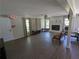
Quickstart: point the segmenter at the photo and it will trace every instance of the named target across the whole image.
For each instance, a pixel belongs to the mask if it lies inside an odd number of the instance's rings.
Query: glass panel
[[[65,26],[69,26],[69,22],[68,18],[65,18]]]
[[[26,25],[27,33],[31,32],[30,31],[29,23],[29,19],[26,19]]]
[[[45,19],[41,19],[41,28],[45,28]]]
[[[49,28],[49,20],[47,18],[46,23],[46,28]]]

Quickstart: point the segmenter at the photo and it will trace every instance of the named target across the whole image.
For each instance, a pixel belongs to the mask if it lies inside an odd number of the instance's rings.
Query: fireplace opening
[[[59,31],[60,29],[60,25],[52,25],[52,30],[54,30]]]

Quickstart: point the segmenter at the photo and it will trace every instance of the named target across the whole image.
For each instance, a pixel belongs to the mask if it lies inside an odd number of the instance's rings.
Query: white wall
[[[50,18],[50,31],[54,32],[58,32],[62,31],[63,27],[64,27],[63,22],[63,18],[64,20],[63,16],[54,16]],[[52,26],[51,28],[52,25],[60,25],[60,30],[58,31],[52,30]]]
[[[72,23],[72,27],[71,25],[72,31],[73,32],[79,32],[78,30],[79,26],[79,16],[77,14],[74,18],[73,16]]]
[[[76,24],[75,28],[76,27],[75,29],[77,30],[78,33],[79,31],[79,16],[77,14],[76,19],[75,26]]]
[[[11,21],[16,25],[15,28],[14,27],[13,32],[15,39],[21,38],[24,37],[24,36],[23,24],[22,17],[21,16],[17,16],[15,20]]]
[[[22,18],[19,16],[17,16],[16,19],[11,21],[11,20],[10,18],[11,24],[14,24],[15,26],[15,28],[11,29],[13,32],[14,39],[11,39],[13,40],[24,37],[23,26]],[[0,22],[0,37],[2,34],[2,26]],[[8,18],[3,18],[6,20]],[[9,41],[10,41],[10,40],[6,40]],[[1,19],[0,21],[1,23]]]
[[[0,35],[4,40],[5,41],[9,41],[14,39],[13,30],[12,32],[11,24],[11,20],[9,18],[1,17],[0,18]]]

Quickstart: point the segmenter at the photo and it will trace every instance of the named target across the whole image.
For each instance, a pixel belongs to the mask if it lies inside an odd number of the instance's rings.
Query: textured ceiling
[[[1,6],[0,5],[1,9],[0,8],[1,13],[0,14],[5,14],[12,15],[12,14],[20,16],[38,16],[47,14],[49,16],[64,15],[68,14],[67,13],[63,7],[55,0],[0,0]]]

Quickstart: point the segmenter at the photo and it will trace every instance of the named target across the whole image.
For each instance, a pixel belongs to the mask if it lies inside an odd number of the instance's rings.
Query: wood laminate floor
[[[7,59],[79,59],[79,44],[73,43],[71,45],[70,49],[67,49],[65,48],[66,44],[65,38],[66,39],[65,37],[63,41],[62,39],[63,43],[61,44],[53,43],[52,41],[53,33],[45,32],[44,32],[33,36],[31,36],[27,38],[20,39],[12,41],[5,43],[6,50],[7,54]]]

